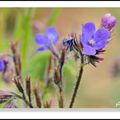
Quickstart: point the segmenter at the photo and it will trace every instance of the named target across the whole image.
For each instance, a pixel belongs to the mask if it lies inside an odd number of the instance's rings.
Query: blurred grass
[[[56,21],[60,14],[62,9],[60,8],[54,8],[51,15],[50,16],[47,23],[47,26],[49,26],[53,25],[55,21]]]
[[[23,24],[22,22],[23,26],[23,30],[22,45],[22,49],[21,47],[22,51],[21,49],[22,55],[21,53],[22,59],[22,61],[24,68],[26,64],[27,51],[28,53],[27,49],[28,51],[29,41],[31,40],[32,36],[32,26],[31,28],[32,24],[31,26],[32,14],[33,16],[32,12],[32,8],[26,8],[25,10],[24,8],[23,15],[23,19],[22,17],[23,21]]]
[[[23,14],[21,12],[23,11],[19,10],[21,11],[17,11],[17,13],[16,18],[14,31],[13,36],[14,41],[18,41],[23,38],[21,38],[23,32],[22,25],[23,25],[22,21],[23,23]]]

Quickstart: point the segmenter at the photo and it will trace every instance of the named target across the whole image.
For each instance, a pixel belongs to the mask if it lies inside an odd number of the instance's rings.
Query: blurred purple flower
[[[110,73],[112,77],[120,77],[120,57],[116,57],[111,64]]]
[[[80,40],[82,44],[83,48],[83,54],[88,55],[96,55],[97,51],[98,51],[102,49],[106,46],[108,38],[109,38],[110,34],[111,33],[107,30],[103,28],[99,28],[96,32],[95,29],[95,25],[93,24],[95,23],[89,22],[85,24],[83,24],[82,29],[82,35],[80,36]]]
[[[16,74],[15,69],[13,58],[14,57],[8,54],[3,54],[1,55],[0,56],[0,72],[2,72],[2,77],[4,81],[4,82],[8,83],[12,82],[12,79],[15,75]]]
[[[5,68],[5,64],[3,60],[1,58],[0,61],[0,72],[3,72]]]
[[[116,18],[109,13],[108,13],[104,15],[101,20],[101,26],[109,30],[111,30],[114,26],[115,28],[116,22]]]
[[[57,43],[55,42],[57,42],[59,38],[59,34],[57,30],[52,26],[51,26],[49,27],[48,27],[45,33],[46,34],[38,33],[35,35],[35,42],[41,46],[42,47],[38,48],[38,51],[43,51],[47,49],[50,49],[51,46],[55,46],[53,45]]]
[[[41,27],[39,24],[41,23],[38,21],[33,21],[32,26],[32,28],[36,30],[37,32],[40,31],[42,30],[40,29]]]

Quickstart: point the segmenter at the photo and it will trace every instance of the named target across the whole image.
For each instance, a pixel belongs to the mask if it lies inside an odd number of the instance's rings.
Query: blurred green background
[[[10,48],[9,46],[11,41],[18,41],[19,43],[20,53],[22,58],[22,62],[23,76],[30,75],[32,79],[33,85],[36,81],[40,81],[42,87],[44,82],[43,79],[45,76],[45,71],[48,64],[48,60],[50,53],[49,51],[40,52],[36,52],[36,50],[39,46],[34,42],[34,35],[38,32],[43,32],[46,28],[46,27],[51,25],[55,26],[58,30],[60,34],[60,40],[64,39],[74,28],[77,33],[81,34],[81,24],[89,21],[93,21],[98,28],[100,25],[101,17],[105,14],[109,12],[117,18],[117,24],[115,29],[112,35],[112,39],[111,43],[107,46],[105,54],[103,55],[105,59],[102,63],[98,64],[96,68],[90,65],[86,66],[83,76],[80,88],[76,98],[75,107],[78,108],[115,108],[117,103],[120,101],[120,77],[112,78],[110,72],[113,61],[116,57],[120,56],[120,8],[0,8],[0,53],[10,53]],[[72,58],[69,59],[64,67],[63,76],[64,89],[65,95],[65,99],[66,107],[68,107],[71,97],[76,80],[78,74],[79,66],[78,68],[79,61],[75,62]],[[0,83],[0,88],[5,89],[16,90],[15,85],[13,84],[5,84],[1,78]],[[49,92],[56,93],[55,90],[56,87],[54,85]],[[57,95],[53,94],[51,96],[57,99]],[[52,107],[57,107],[56,104]]]

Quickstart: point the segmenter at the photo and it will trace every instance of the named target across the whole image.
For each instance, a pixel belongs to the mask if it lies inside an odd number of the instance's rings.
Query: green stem
[[[59,106],[60,108],[64,108],[64,99],[63,94],[62,81],[62,67],[64,66],[60,66],[59,72],[60,76],[60,80],[59,93],[60,100],[59,101]]]

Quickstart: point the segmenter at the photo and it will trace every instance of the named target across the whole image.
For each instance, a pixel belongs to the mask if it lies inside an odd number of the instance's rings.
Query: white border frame
[[[32,109],[34,110],[30,109],[13,109],[9,110],[4,109],[0,111],[1,112],[0,117],[2,119],[18,119],[16,118],[23,119],[52,119],[80,119],[80,118],[83,119],[98,119],[96,118],[103,119],[116,119],[120,118],[120,114],[119,111],[120,109],[114,110],[116,109],[108,109],[110,108],[104,109],[84,109],[80,108],[82,109],[70,109],[72,110],[68,109]]]
[[[69,118],[73,119],[77,118],[88,119],[94,119],[98,118],[101,119],[106,118],[115,119],[120,118],[120,112],[119,114],[120,109],[118,108],[113,109],[109,108],[105,109],[100,108],[96,109],[85,109],[79,108],[81,109],[0,109],[0,118],[3,119],[17,119],[15,118],[24,119],[40,119],[38,118],[47,119],[57,119],[55,118],[64,119]],[[33,7],[37,8],[52,7],[63,7],[67,8],[69,7],[74,8],[78,7],[83,8],[87,8],[87,7],[92,8],[96,8],[119,7],[120,9],[120,1],[109,1],[111,2],[105,1],[69,1],[62,2],[58,1],[55,2],[51,1],[29,1],[31,2],[23,1],[8,1],[10,2],[4,1],[0,1],[0,8],[8,7],[12,8],[21,7]]]
[[[70,8],[79,7],[83,8],[86,7],[94,8],[98,7],[96,8],[101,7],[99,8],[108,7],[120,7],[120,1],[108,1],[110,2],[106,1],[0,1],[0,7],[13,7],[11,8],[16,7],[22,7],[20,8],[25,7],[37,7],[35,8],[42,7],[40,8],[49,7],[72,7]]]

